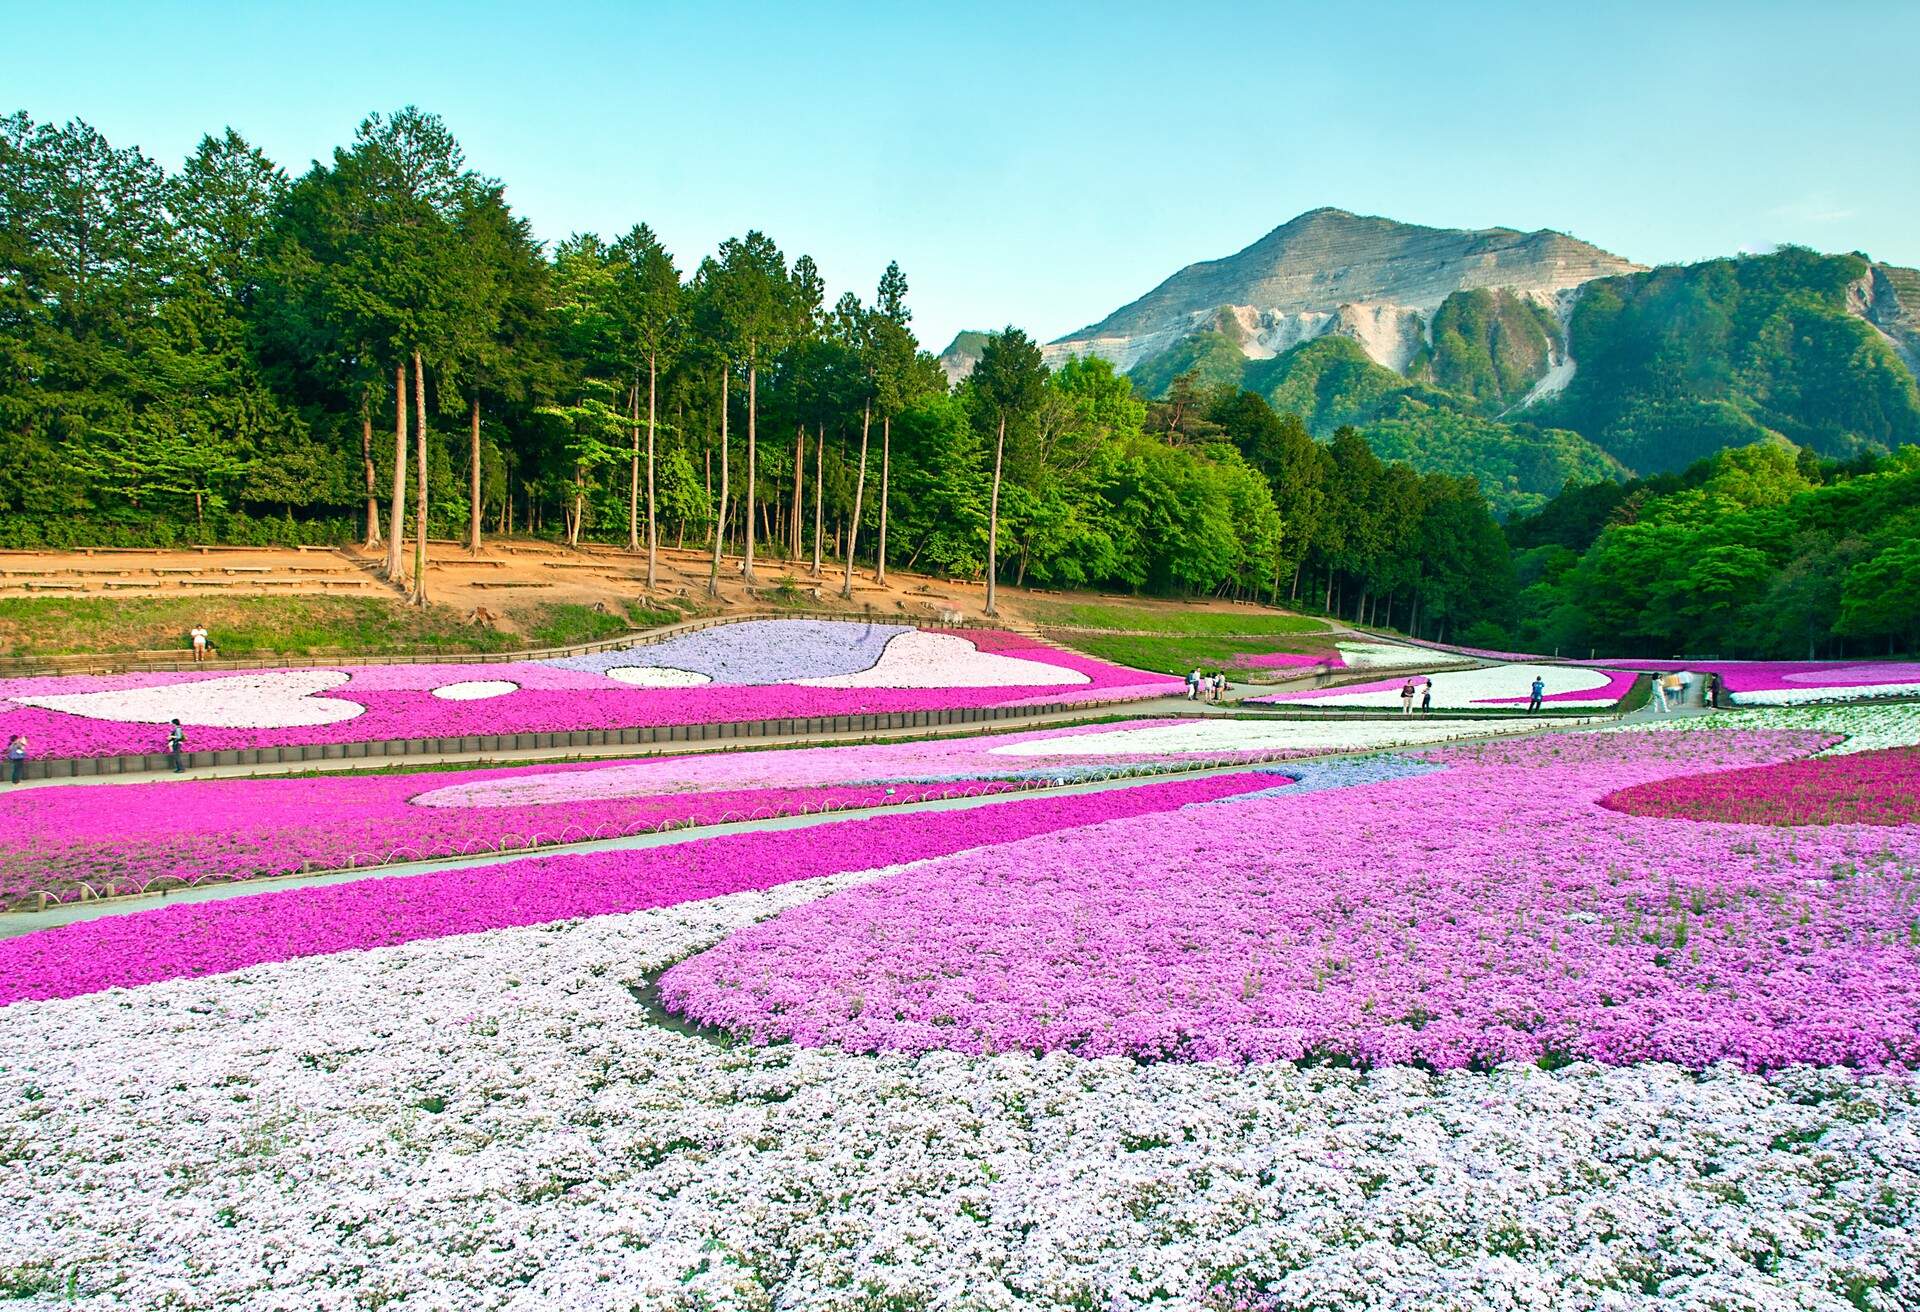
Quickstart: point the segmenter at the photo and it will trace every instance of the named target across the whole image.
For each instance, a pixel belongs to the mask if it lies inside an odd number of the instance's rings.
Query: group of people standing
[[[5,752],[10,784],[20,784],[24,778],[26,764],[30,756],[30,742],[26,734],[9,734]],[[171,771],[182,774],[185,770],[185,753],[186,733],[181,721],[177,718],[170,720],[167,731],[165,752]]]
[[[1416,680],[1409,677],[1403,685],[1400,694],[1404,715],[1413,713],[1415,697],[1419,695],[1420,709],[1423,714],[1430,713],[1431,709],[1433,684],[1431,678],[1420,680],[1420,687],[1416,689]]]
[[[1218,702],[1226,690],[1227,680],[1223,672],[1204,673],[1197,668],[1186,674],[1186,693],[1188,701]]]

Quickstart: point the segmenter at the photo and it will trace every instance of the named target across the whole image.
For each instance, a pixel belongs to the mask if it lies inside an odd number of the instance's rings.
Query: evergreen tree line
[[[975,372],[955,389],[914,337],[906,277],[890,264],[869,303],[850,292],[830,301],[817,265],[752,231],[684,269],[644,223],[610,239],[582,232],[546,249],[436,116],[411,108],[369,117],[332,157],[294,178],[231,130],[204,139],[177,174],[75,122],[59,128],[15,113],[0,123],[0,545],[166,545],[183,541],[360,542],[382,549],[388,573],[424,602],[424,543],[511,533],[614,543],[647,555],[650,579],[662,545],[708,551],[710,577],[827,576],[850,595],[856,570],[884,580],[887,567],[1015,584],[1288,600],[1439,636],[1494,614],[1511,590],[1505,543],[1475,484],[1379,460],[1351,428],[1318,443],[1298,418],[1239,388],[1185,389],[1150,405],[1102,360],[1046,367],[1039,346],[1014,327],[989,338]]]

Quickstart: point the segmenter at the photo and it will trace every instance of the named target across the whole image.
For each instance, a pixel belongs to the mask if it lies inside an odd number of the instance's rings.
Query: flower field
[[[1400,724],[1208,720],[1132,720],[1108,726],[877,744],[667,756],[634,761],[309,778],[215,779],[135,783],[0,794],[0,904],[18,904],[40,893],[62,901],[85,889],[97,894],[526,848],[690,826],[855,808],[1211,765],[1282,760],[1322,753],[1435,743],[1461,735],[1461,726],[1441,722]]]
[[[1118,1309],[1906,1309],[1920,1276],[1920,826],[1913,811],[1920,704],[1781,707],[1586,729],[1564,720],[1157,719],[969,738],[397,775],[66,786],[0,797],[0,852],[161,870],[316,858],[370,838],[421,843],[494,840],[549,820],[643,827],[732,807],[910,797],[1216,763],[1229,772],[576,853],[510,858],[130,911],[0,939],[1,1289],[35,1307],[116,1308],[857,1309],[1051,1307]],[[721,666],[690,650],[672,668],[714,679],[780,674]]]
[[[26,999],[61,997],[316,955],[669,905],[859,869],[878,851],[894,862],[918,861],[985,843],[1001,843],[1285,783],[1259,774],[1234,774],[1058,797],[1022,799],[987,810],[877,817],[795,829],[728,835],[689,845],[523,859],[422,874],[280,890],[238,900],[178,905],[87,921],[0,941],[0,1006]]]
[[[975,707],[1134,700],[1176,693],[1180,685],[1015,635],[992,631],[953,632],[851,622],[768,620],[726,625],[652,644],[554,660],[452,665],[387,665],[257,672],[57,676],[0,680],[0,734],[25,733],[39,756],[92,756],[163,751],[167,721],[182,719],[192,749],[226,749],[513,733],[531,733]]]
[[[1075,1307],[1553,1308],[1700,1307],[1897,1309],[1920,1270],[1920,1089],[1906,1075],[1801,1067],[1763,1077],[1720,1065],[1697,1075],[1670,1064],[1505,1065],[1489,1072],[1133,1061],[1067,1055],[855,1054],[792,1045],[727,1047],[655,1022],[628,989],[752,924],[895,873],[880,869],[557,925],[498,930],[0,1010],[0,1120],[11,1167],[3,1176],[10,1286],[49,1306],[362,1309],[376,1303],[464,1308]]]
[[[1610,706],[1622,699],[1634,684],[1634,672],[1557,665],[1502,664],[1487,667],[1398,677],[1325,689],[1271,694],[1248,700],[1259,703],[1303,703],[1331,707],[1401,708],[1400,693],[1409,676],[1420,691],[1430,684],[1434,709],[1442,710],[1466,707],[1523,707],[1530,701],[1530,687],[1536,676],[1546,684],[1545,702],[1596,707]]]
[[[1898,825],[1920,824],[1920,749],[1894,748],[1730,770],[1632,786],[1602,799],[1602,805],[1626,813],[1746,824],[1791,825],[1839,824]]]
[[[661,995],[677,1012],[760,1041],[778,1038],[858,1050],[1067,1051],[1089,1056],[1243,1062],[1333,1057],[1371,1065],[1414,1061],[1439,1069],[1522,1060],[1671,1061],[1697,1070],[1725,1060],[1758,1070],[1806,1062],[1875,1068],[1920,1063],[1920,830],[1879,831],[1864,851],[1844,825],[1814,832],[1659,823],[1593,805],[1614,790],[1718,766],[1787,760],[1826,744],[1828,738],[1728,733],[1707,738],[1649,734],[1581,734],[1461,747],[1432,756],[1445,770],[1380,786],[1339,789],[1148,818],[1087,834],[1067,859],[1032,860],[1015,847],[985,849],[822,900],[743,932],[667,973]]]

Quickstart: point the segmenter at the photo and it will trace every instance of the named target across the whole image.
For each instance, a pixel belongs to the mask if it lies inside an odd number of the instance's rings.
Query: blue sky
[[[295,173],[348,138],[364,113],[413,102],[444,115],[478,169],[507,180],[510,199],[544,238],[651,222],[686,268],[726,237],[759,226],[791,256],[812,253],[834,287],[869,295],[888,258],[902,262],[922,339],[937,350],[957,328],[1018,324],[1047,339],[1096,320],[1187,262],[1231,253],[1302,210],[1325,204],[1440,226],[1556,227],[1643,262],[1681,261],[1789,241],[1920,264],[1920,99],[1901,88],[1920,43],[1920,3],[1455,5],[950,5],[330,4],[0,3],[0,25],[11,48],[0,106],[54,121],[77,117],[175,167],[203,132],[231,124]]]

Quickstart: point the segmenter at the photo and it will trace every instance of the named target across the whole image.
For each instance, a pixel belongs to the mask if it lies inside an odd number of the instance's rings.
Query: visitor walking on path
[[[1429,677],[1425,680],[1420,707],[1422,715],[1430,715],[1432,702],[1433,682]]]
[[[1658,713],[1665,714],[1669,712],[1673,698],[1681,682],[1675,674],[1663,674],[1655,677],[1653,684],[1653,698]]]
[[[1415,692],[1414,681],[1410,678],[1405,681],[1400,694],[1403,708],[1403,714],[1411,715]]]
[[[207,657],[208,649],[209,633],[204,624],[196,624],[190,631],[189,635],[192,648],[192,656],[194,663],[203,663]]]
[[[179,773],[184,771],[183,750],[186,737],[180,720],[175,718],[170,723],[167,739],[167,755],[173,772]]]
[[[1186,675],[1186,696],[1189,701],[1195,700],[1198,692],[1199,671],[1196,667]]]
[[[1530,713],[1537,712],[1541,710],[1545,692],[1545,684],[1542,676],[1537,675],[1531,684],[1530,697],[1528,709]]]
[[[15,785],[23,781],[24,769],[29,752],[28,740],[25,735],[15,734],[9,737],[6,750],[6,758],[9,766],[10,782]]]

